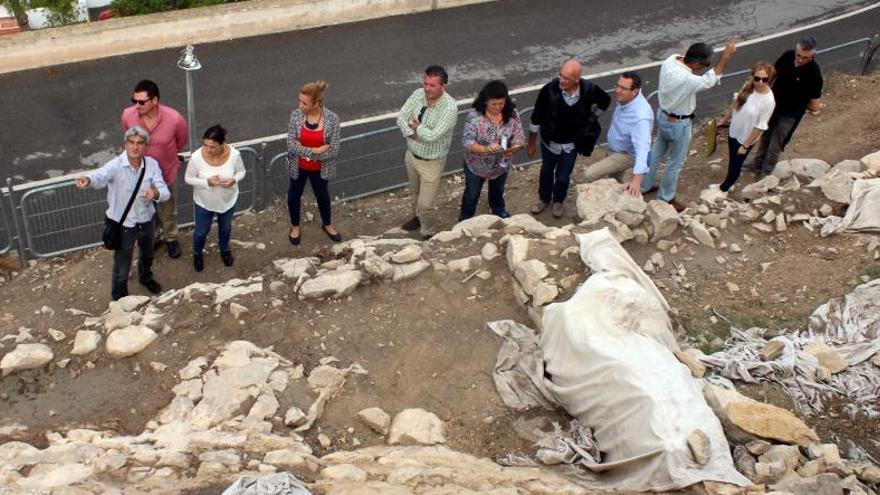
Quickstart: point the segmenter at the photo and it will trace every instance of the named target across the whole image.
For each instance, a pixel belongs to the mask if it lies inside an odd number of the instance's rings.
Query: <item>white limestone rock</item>
[[[403,265],[395,265],[392,280],[394,282],[398,282],[412,279],[418,276],[430,267],[431,263],[423,259],[415,262]]]
[[[300,296],[304,299],[312,299],[324,297],[341,297],[350,294],[361,282],[363,277],[363,273],[357,270],[337,269],[322,274],[306,281],[302,285],[299,292]]]
[[[708,230],[697,220],[693,220],[690,225],[691,231],[697,241],[706,246],[715,249],[715,242],[712,236]]]
[[[436,415],[422,409],[414,408],[402,411],[395,416],[390,426],[387,442],[390,446],[406,442],[411,442],[428,445],[446,442],[444,435],[445,425]]]
[[[23,343],[17,345],[12,351],[5,354],[0,362],[0,371],[2,371],[2,376],[6,376],[16,371],[30,369],[39,368],[50,362],[54,357],[54,353],[49,347],[44,344],[34,343]]]
[[[779,177],[773,175],[769,175],[758,181],[744,187],[740,192],[740,197],[747,199],[754,199],[759,197],[773,189],[779,185],[780,181]]]
[[[523,236],[517,235],[513,235],[508,238],[506,245],[506,257],[509,270],[512,272],[516,269],[517,265],[525,260],[528,254],[529,240]]]
[[[447,268],[453,272],[469,272],[482,266],[483,259],[481,255],[475,255],[467,257],[453,260],[447,263]]]
[[[495,215],[489,214],[482,214],[457,223],[452,228],[453,231],[460,231],[469,237],[476,237],[493,229],[501,222],[501,218]]]
[[[490,242],[484,244],[481,250],[481,255],[485,261],[490,261],[500,255],[497,245]]]
[[[866,155],[860,159],[860,163],[864,166],[865,169],[875,172],[880,172],[880,151],[876,151],[876,152]]]
[[[851,199],[851,194],[854,180],[848,173],[838,169],[833,169],[820,178],[820,185],[822,193],[830,200],[845,204],[849,204]]]
[[[99,346],[101,339],[101,335],[98,331],[82,330],[76,333],[71,354],[79,356],[88,354],[95,351]]]
[[[535,306],[543,306],[552,302],[555,300],[559,293],[559,289],[556,285],[542,282],[535,287],[532,297],[532,304]]]
[[[793,159],[789,161],[793,173],[799,177],[799,178],[808,182],[820,178],[827,173],[830,167],[825,161],[817,159]]]
[[[306,258],[286,259],[278,259],[273,261],[273,264],[276,270],[283,274],[284,277],[295,280],[299,279],[302,275],[307,275],[308,270],[319,264],[320,260],[315,257],[310,257]]]
[[[422,257],[423,250],[421,246],[413,244],[406,246],[392,256],[391,261],[397,264],[405,264],[417,261]]]
[[[248,308],[235,302],[231,302],[229,308],[230,312],[235,319],[238,320],[242,317],[243,314],[249,312]]]
[[[521,284],[524,291],[529,295],[533,295],[537,287],[549,273],[544,263],[536,259],[531,259],[526,261],[519,263],[514,271],[514,275],[517,281]]]
[[[359,411],[357,415],[360,420],[370,428],[383,435],[387,435],[391,422],[391,417],[383,409],[376,407],[371,407]]]
[[[610,213],[612,214],[621,211],[643,214],[646,208],[646,202],[640,197],[633,197],[623,192],[623,185],[612,178],[606,178],[590,183],[577,185],[577,198],[576,203],[578,215],[587,224],[594,224]]]
[[[125,328],[114,331],[108,337],[105,346],[107,353],[114,358],[122,358],[134,355],[142,351],[154,341],[159,335],[148,327],[142,326],[130,326]]]
[[[654,199],[647,203],[646,212],[648,218],[653,229],[653,241],[667,237],[673,233],[678,226],[678,221],[679,215],[673,206],[666,202]]]
[[[377,255],[368,255],[362,262],[362,267],[366,273],[372,276],[383,279],[389,279],[393,277],[395,270],[395,266]]]

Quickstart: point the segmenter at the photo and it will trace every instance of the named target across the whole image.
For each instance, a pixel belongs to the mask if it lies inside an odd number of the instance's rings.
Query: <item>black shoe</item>
[[[400,226],[402,230],[411,231],[415,230],[420,229],[421,225],[420,220],[416,215]]]
[[[193,255],[193,265],[196,272],[202,272],[204,268],[204,264],[203,255],[201,254],[195,254],[197,255]]]
[[[338,232],[334,234],[329,232],[326,227],[327,226],[322,226],[322,229],[333,242],[340,242],[343,240],[341,234],[338,233]]]
[[[234,258],[230,250],[225,252],[221,252],[221,258],[223,262],[224,265],[228,267],[233,265],[234,261]]]
[[[162,288],[161,288],[160,284],[153,279],[148,280],[139,282],[151,293],[154,294],[158,294],[162,292]]]
[[[178,241],[169,241],[167,244],[167,250],[170,257],[174,259],[181,257],[181,250],[180,245]]]
[[[288,235],[288,239],[290,243],[291,244],[295,246],[299,245],[300,244],[301,236],[301,230],[299,235],[295,237]]]

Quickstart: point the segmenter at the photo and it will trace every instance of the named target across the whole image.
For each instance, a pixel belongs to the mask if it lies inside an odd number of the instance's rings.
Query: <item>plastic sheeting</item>
[[[724,351],[701,357],[702,361],[723,377],[752,383],[766,381],[777,383],[790,395],[801,413],[810,414],[822,411],[831,397],[846,397],[849,407],[859,409],[869,417],[880,415],[880,369],[866,361],[880,351],[880,279],[855,287],[850,294],[830,300],[813,311],[807,329],[770,339],[784,343],[783,353],[773,361],[762,361],[758,354],[768,341],[761,337],[762,329],[741,330],[732,328],[732,337]],[[849,367],[824,381],[817,375],[819,363],[816,357],[803,349],[816,342],[825,343],[839,353]]]
[[[704,481],[718,481],[744,486],[750,482],[735,470],[726,439],[719,421],[704,400],[700,384],[672,354],[678,348],[666,313],[667,303],[653,284],[606,229],[578,236],[582,259],[594,273],[568,301],[549,305],[544,311],[540,344],[547,378],[537,388],[545,387],[568,412],[591,430],[602,456],[599,463],[581,462],[588,470],[588,482],[598,488],[663,491],[679,489]],[[710,439],[710,458],[702,467],[694,459],[687,445],[687,437],[699,429]],[[523,366],[519,371],[541,369],[536,366]],[[519,380],[530,387],[536,379]],[[592,445],[580,445],[587,453]],[[540,390],[530,396],[544,396]]]
[[[833,234],[845,232],[858,232],[873,233],[880,232],[880,179],[855,180],[852,188],[850,205],[847,210],[846,214],[843,218],[834,216],[819,220],[822,224],[821,236],[826,237]]]
[[[289,472],[281,472],[260,476],[254,476],[252,475],[242,476],[226,489],[222,493],[222,495],[312,495],[312,493],[296,476]]]

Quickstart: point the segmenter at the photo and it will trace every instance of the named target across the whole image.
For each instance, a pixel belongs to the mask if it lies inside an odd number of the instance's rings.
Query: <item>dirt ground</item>
[[[447,421],[449,447],[491,459],[529,448],[529,442],[516,433],[515,422],[565,420],[562,413],[543,411],[515,413],[506,409],[495,391],[491,375],[500,341],[487,328],[485,322],[508,318],[529,324],[528,315],[515,302],[503,256],[490,262],[492,278],[462,283],[460,278],[430,270],[412,281],[395,284],[374,283],[360,287],[352,297],[336,301],[302,302],[292,299],[275,308],[267,292],[244,297],[248,307],[264,307],[237,320],[196,301],[179,307],[167,317],[167,335],[134,357],[115,361],[100,351],[84,358],[74,357],[63,370],[56,362],[42,370],[16,373],[0,380],[0,428],[16,423],[28,428],[0,433],[0,442],[13,438],[41,445],[45,432],[87,427],[135,433],[171,399],[177,371],[195,356],[216,357],[222,344],[242,338],[273,350],[310,370],[322,358],[335,355],[344,365],[359,362],[370,374],[351,378],[307,437],[317,454],[381,443],[383,439],[355,419],[358,410],[377,405],[392,414],[408,407],[424,407]],[[742,257],[683,242],[675,260],[687,268],[689,288],[662,277],[654,278],[672,307],[674,325],[682,342],[710,351],[720,347],[732,324],[743,328],[758,326],[773,332],[803,327],[814,307],[855,287],[863,276],[878,278],[880,266],[865,250],[869,236],[840,235],[824,239],[796,224],[772,238],[740,223],[722,233],[743,248]],[[23,270],[7,258],[0,283],[0,338],[28,329],[37,341],[45,341],[61,357],[68,357],[73,335],[83,325],[83,316],[71,314],[70,308],[97,315],[107,309],[111,254],[96,249],[62,258],[42,260]],[[783,158],[820,158],[832,165],[844,159],[857,159],[880,148],[880,77],[831,76],[826,80],[824,115],[805,118]],[[166,288],[179,288],[196,281],[215,282],[273,271],[271,260],[326,253],[327,239],[316,222],[304,224],[302,245],[293,248],[287,241],[287,211],[281,203],[262,212],[245,214],[234,222],[234,239],[265,244],[265,249],[237,248],[235,267],[224,268],[215,249],[207,253],[205,272],[194,273],[189,255],[172,261],[162,249],[154,265],[156,279]],[[334,205],[334,221],[344,236],[379,234],[399,225],[410,216],[410,196],[405,190]],[[723,180],[727,161],[722,149],[709,161],[699,152],[691,155],[680,180],[679,200],[696,201],[705,185]],[[840,420],[825,416],[806,419],[826,441],[860,440],[880,428],[880,421],[863,418]],[[511,213],[526,212],[536,196],[536,166],[511,173],[505,194]],[[463,186],[460,176],[452,176],[444,187],[437,214],[445,229],[455,224]],[[454,249],[433,255],[448,260],[479,253],[483,241],[463,239],[450,244]],[[809,212],[828,202],[819,192],[791,192],[799,212]],[[295,404],[306,409],[312,398],[308,389],[289,388],[280,410]],[[546,212],[537,218],[551,227],[575,222],[574,194],[569,196],[567,217],[556,221]],[[624,243],[637,263],[642,264],[657,247]],[[785,397],[751,386],[745,393],[789,407]],[[564,273],[582,273],[582,263],[573,256],[558,267]],[[322,448],[314,437],[321,431],[334,441],[329,449]],[[58,343],[46,334],[50,328],[64,332],[68,338]],[[880,447],[862,444],[875,457],[880,459]],[[696,135],[692,149],[702,149],[703,137]],[[15,343],[7,338],[0,353],[13,349]],[[147,294],[132,280],[131,294]],[[733,282],[742,289],[731,294],[726,283]],[[183,237],[184,254],[190,249],[190,238]],[[578,168],[602,157],[599,151]],[[162,363],[168,367],[160,372],[150,363]],[[721,254],[728,260],[722,265],[715,258]],[[746,172],[742,184],[754,179]],[[314,204],[305,208],[317,216]],[[484,196],[478,214],[486,209]]]

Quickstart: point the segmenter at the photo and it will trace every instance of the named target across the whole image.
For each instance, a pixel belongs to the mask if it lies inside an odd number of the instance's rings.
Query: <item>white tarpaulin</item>
[[[567,302],[550,304],[544,311],[540,341],[546,373],[551,377],[542,383],[566,410],[592,432],[602,456],[599,463],[584,466],[596,474],[588,478],[594,486],[626,490],[674,490],[707,480],[746,485],[750,482],[735,470],[727,442],[720,423],[703,399],[702,386],[672,354],[678,348],[666,313],[667,303],[653,284],[606,229],[578,236],[582,259],[594,273]],[[709,439],[710,455],[705,465],[698,464],[689,450],[687,439],[698,429]]]
[[[847,397],[847,410],[853,414],[856,407],[869,417],[880,416],[880,369],[866,361],[880,351],[880,279],[856,287],[851,293],[823,304],[813,312],[807,329],[771,338],[785,345],[780,356],[770,361],[762,360],[759,353],[769,342],[761,337],[762,329],[747,331],[732,329],[732,338],[723,351],[702,357],[701,361],[713,368],[717,373],[727,378],[751,383],[769,381],[780,384],[802,413],[811,414],[824,410],[828,397]],[[825,344],[834,350],[846,362],[846,368],[827,377],[819,377],[820,364],[816,356],[807,350],[817,343]]]
[[[858,179],[853,184],[850,203],[844,218],[833,216],[819,220],[822,224],[821,235],[823,237],[842,232],[880,232],[880,179]]]

